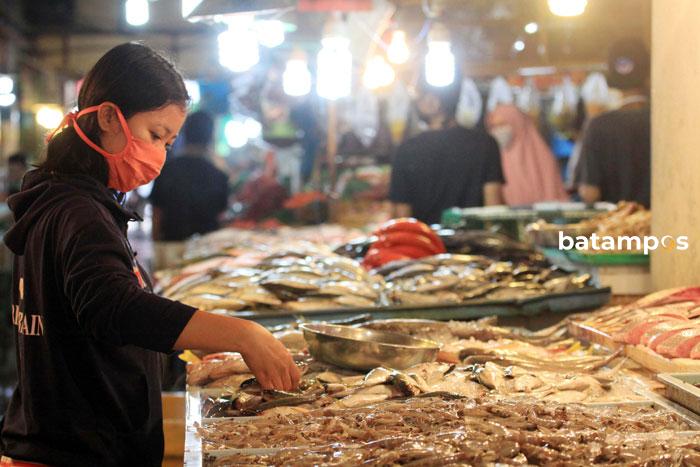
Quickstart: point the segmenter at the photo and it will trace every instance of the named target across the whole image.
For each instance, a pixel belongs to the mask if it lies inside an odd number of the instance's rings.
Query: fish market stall
[[[433,230],[409,220],[397,220],[366,232],[333,232],[334,241],[309,241],[321,237],[312,231],[242,236],[234,230],[216,233],[214,238],[193,240],[188,259],[178,268],[159,272],[160,293],[205,310],[255,320],[272,329],[293,355],[304,377],[297,392],[263,391],[238,353],[188,354],[186,465],[306,465],[310,461],[329,464],[466,463],[487,459],[493,462],[539,464],[553,462],[618,464],[677,456],[691,463],[700,439],[700,418],[690,410],[666,398],[656,372],[692,369],[696,307],[694,289],[682,289],[648,296],[634,303],[566,317],[554,326],[537,331],[499,326],[497,319],[537,313],[597,309],[609,301],[610,289],[597,287],[589,274],[551,265],[542,255],[520,243],[487,232]],[[688,356],[671,359],[669,353],[650,356],[651,330],[670,338],[675,353],[688,347]],[[683,344],[675,334],[691,339]]]
[[[326,326],[279,331],[278,336],[294,355],[304,375],[299,392],[287,393],[261,390],[238,354],[212,354],[188,365],[188,416],[186,465],[307,465],[310,461],[335,465],[363,462],[378,464],[422,461],[426,464],[483,461],[539,464],[564,460],[576,465],[634,462],[673,454],[690,461],[697,455],[695,446],[700,440],[700,421],[694,414],[660,397],[649,373],[618,352],[610,352],[596,344],[588,345],[568,335],[567,323],[536,332],[498,326],[493,318],[469,322],[446,322],[406,320],[371,321],[354,326],[359,337],[367,328],[440,344],[437,361],[412,362],[407,368],[397,361],[398,369],[380,365],[368,370],[354,370],[325,363],[325,356],[304,335],[309,329],[327,332]]]

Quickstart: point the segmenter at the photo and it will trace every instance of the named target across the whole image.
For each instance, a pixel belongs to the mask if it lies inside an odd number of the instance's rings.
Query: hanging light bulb
[[[394,64],[402,64],[408,61],[410,53],[406,40],[406,32],[399,30],[393,32],[391,40],[387,49],[387,57],[390,62]]]
[[[253,21],[252,17],[238,15],[227,21],[227,30],[219,34],[218,38],[219,54],[219,60],[220,64],[237,73],[248,71],[259,62],[260,58],[258,41],[256,35],[251,28]]]
[[[149,4],[148,0],[127,0],[125,4],[125,15],[127,23],[133,26],[142,26],[149,22]]]
[[[38,107],[36,115],[36,122],[41,126],[46,129],[55,129],[61,122],[63,118],[63,113],[59,106],[53,105],[42,105]]]
[[[386,61],[383,56],[373,56],[368,62],[363,77],[363,83],[367,88],[372,90],[385,87],[391,84],[395,78],[395,74],[394,70]]]
[[[539,28],[539,27],[538,23],[534,22],[529,22],[531,23],[526,24],[524,28],[525,32],[528,34],[534,34],[538,32]]]
[[[350,41],[346,36],[342,22],[337,17],[326,25],[326,35],[321,41],[322,47],[317,56],[317,92],[320,97],[333,100],[348,96],[351,92],[352,80],[352,55],[349,49]]]
[[[523,40],[519,39],[514,42],[513,47],[517,52],[522,52],[525,48],[525,43]]]
[[[427,83],[432,86],[439,87],[446,87],[454,82],[456,72],[455,57],[451,50],[451,45],[449,41],[449,33],[445,27],[439,23],[435,23],[432,28],[429,34],[428,47],[428,52],[425,57],[425,75]]]
[[[9,93],[7,94],[0,94],[0,107],[9,107],[13,105],[15,103],[16,99],[16,95],[13,93]]]
[[[548,5],[551,12],[556,16],[569,17],[578,16],[584,13],[588,0],[548,0]]]
[[[262,21],[256,21],[255,26],[259,43],[264,46],[269,48],[273,48],[277,47],[283,43],[285,39],[285,35],[284,24],[278,20],[266,20]]]
[[[0,94],[11,94],[14,88],[14,81],[11,76],[5,75],[0,75]]]
[[[232,148],[237,149],[244,147],[248,143],[248,139],[244,122],[237,120],[229,120],[224,127],[224,135],[228,145]]]
[[[290,96],[297,97],[307,95],[311,90],[311,74],[308,68],[306,60],[300,57],[296,58],[293,57],[288,60],[285,70],[283,73],[283,88],[285,93]]]
[[[262,124],[258,121],[248,116],[243,122],[243,128],[247,139],[251,140],[259,138],[262,134],[262,128],[263,130]]]

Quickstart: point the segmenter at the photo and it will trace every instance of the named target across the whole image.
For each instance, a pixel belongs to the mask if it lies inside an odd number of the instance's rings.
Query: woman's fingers
[[[292,389],[296,389],[299,385],[299,383],[301,379],[301,373],[297,366],[295,364],[291,369],[291,373],[290,375],[291,379]]]

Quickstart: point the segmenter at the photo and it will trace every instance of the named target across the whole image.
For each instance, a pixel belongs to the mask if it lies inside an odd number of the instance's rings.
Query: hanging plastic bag
[[[593,117],[605,111],[611,107],[612,100],[605,76],[601,73],[595,72],[590,74],[584,82],[581,89],[581,95],[586,107],[586,113],[589,117]]]
[[[361,87],[357,92],[348,116],[348,123],[353,132],[359,139],[362,144],[366,148],[370,146],[376,136],[379,125],[379,115],[378,100],[377,96],[370,91]]]
[[[499,105],[509,105],[514,103],[514,98],[512,90],[509,84],[503,77],[500,76],[493,79],[490,85],[489,95],[487,103],[487,108],[489,113]]]
[[[549,114],[549,118],[550,122],[555,129],[567,136],[574,130],[574,123],[576,119],[578,99],[578,91],[569,76],[563,78],[562,84],[555,88],[552,105]]]
[[[456,111],[456,121],[462,126],[469,128],[474,127],[479,121],[481,117],[483,104],[482,97],[473,79],[467,78],[462,81],[459,99]]]
[[[584,82],[581,89],[581,95],[586,103],[593,103],[607,105],[609,102],[609,88],[605,76],[599,72],[594,72],[589,75]]]
[[[405,87],[398,81],[393,87],[387,101],[387,118],[393,142],[396,144],[400,143],[404,133],[406,125],[411,109],[411,98]]]
[[[533,78],[529,78],[525,86],[521,90],[516,99],[516,105],[520,110],[529,115],[536,121],[537,121],[541,107],[541,97],[539,92],[532,79]]]

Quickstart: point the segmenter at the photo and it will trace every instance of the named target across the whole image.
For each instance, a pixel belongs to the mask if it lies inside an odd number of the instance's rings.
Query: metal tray
[[[680,404],[696,413],[700,414],[700,388],[695,385],[700,385],[700,373],[670,373],[666,374],[658,374],[657,377],[666,387],[666,397]]]
[[[356,308],[305,311],[270,311],[260,312],[248,311],[226,313],[236,317],[248,319],[269,327],[288,324],[300,321],[325,321],[365,314],[376,320],[397,318],[443,320],[465,320],[491,316],[529,316],[546,312],[561,313],[594,309],[609,303],[611,292],[610,287],[589,287],[574,292],[558,293],[516,300],[475,300],[458,304]]]
[[[221,458],[248,455],[270,455],[281,451],[319,448],[324,446],[300,446],[273,448],[231,448],[203,451],[200,439],[196,439],[197,447],[196,457],[191,455],[185,457],[185,467],[195,467],[205,466]],[[667,437],[697,437],[700,433],[697,426],[689,420],[685,419],[691,424],[691,431],[671,431],[647,433],[623,434],[624,438],[645,439],[651,439],[662,441]],[[628,401],[630,402],[589,404],[583,404],[604,409],[622,407],[651,407],[678,413],[674,408],[651,401]],[[242,419],[223,419],[203,419],[199,422],[203,425],[218,421],[226,420],[244,423]],[[189,454],[194,454],[191,450]]]

